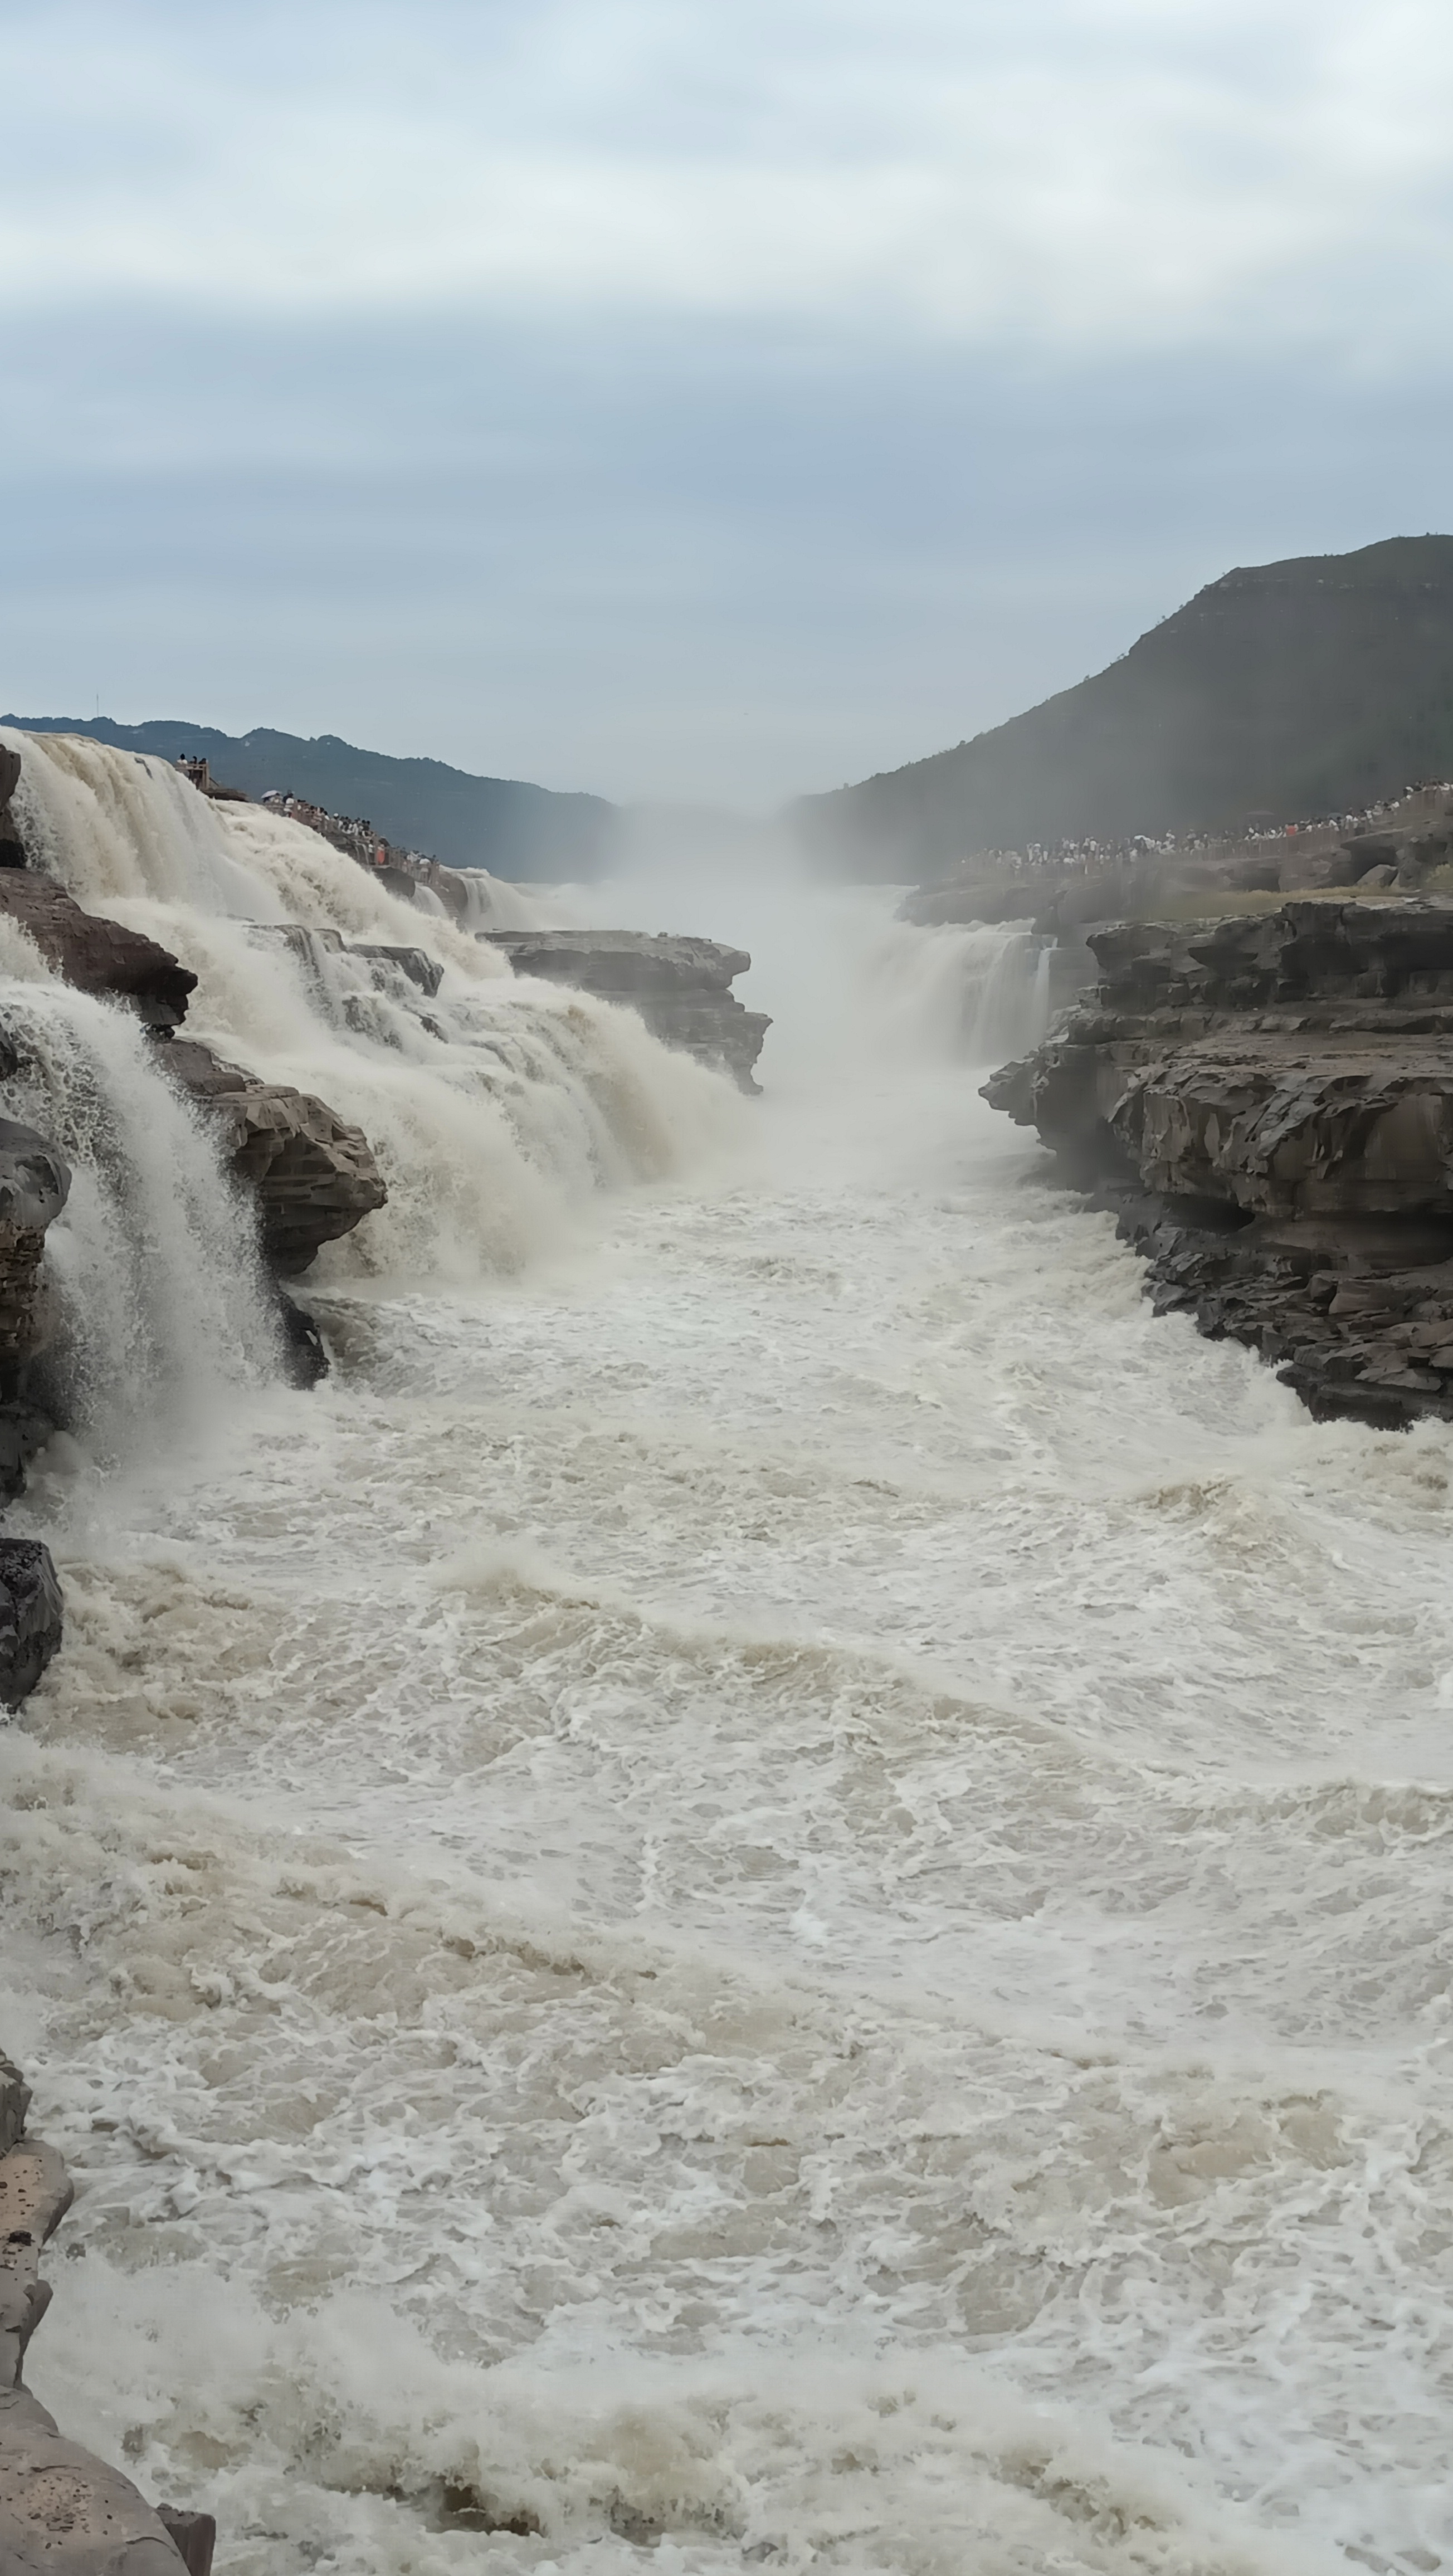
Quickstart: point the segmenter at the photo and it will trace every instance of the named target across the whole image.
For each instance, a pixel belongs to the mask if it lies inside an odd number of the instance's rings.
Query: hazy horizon
[[[1296,0],[1157,13],[1129,0],[744,7],[727,24],[696,0],[467,8],[452,0],[249,12],[246,35],[165,1],[121,10],[6,11],[13,140],[3,184],[8,467],[26,506],[6,532],[7,601],[0,698],[23,710],[278,728],[629,801],[721,804],[750,813],[944,749],[1080,680],[1231,565],[1336,551],[1446,523],[1446,124],[1453,32],[1426,0],[1377,11]]]

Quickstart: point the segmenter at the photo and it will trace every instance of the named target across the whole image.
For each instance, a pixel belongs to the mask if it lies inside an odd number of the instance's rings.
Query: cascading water
[[[407,1276],[350,1299],[335,1375],[316,1395],[260,1397],[217,1449],[81,1526],[63,1516],[70,1644],[0,1747],[0,1870],[11,2042],[82,2185],[63,2285],[30,2365],[38,2395],[154,2492],[218,2513],[220,2576],[806,2576],[1426,2576],[1453,2563],[1445,2435],[1453,2371],[1453,2076],[1448,2068],[1452,1443],[1440,1424],[1398,1438],[1314,1423],[1247,1353],[1150,1314],[1114,1228],[1042,1186],[1036,1146],[981,1104],[977,1056],[1031,1037],[1048,998],[1021,932],[911,932],[868,892],[720,888],[696,921],[760,954],[752,995],[779,1016],[752,1149],[664,1188],[601,1199],[599,1245],[511,1271],[479,1248],[529,1249],[595,1171],[685,1167],[692,1138],[612,1022],[509,983],[243,810],[213,827],[275,908],[117,873],[106,906],[173,930],[200,977],[205,1032],[272,1074],[291,1067],[405,1160],[494,1151],[511,1220],[424,1200],[388,1256]],[[435,997],[349,952],[421,941],[446,972]]]
[[[58,1147],[72,1170],[70,1198],[46,1237],[48,1273],[59,1303],[59,1329],[46,1361],[48,1399],[99,1456],[113,1456],[142,1438],[157,1448],[197,1428],[224,1391],[258,1383],[279,1364],[277,1330],[259,1259],[254,1214],[223,1170],[214,1138],[159,1071],[153,1047],[131,1014],[74,990],[53,976],[28,938],[7,921],[0,932],[0,1022],[15,1066],[4,1083],[6,1110]]]
[[[1036,1044],[1048,1023],[1050,941],[1014,926],[953,926],[922,930],[896,924],[879,940],[868,962],[870,1001],[884,1035],[930,1064],[956,1059],[974,1066],[994,1065]]]
[[[315,1275],[332,1283],[379,1273],[466,1281],[566,1241],[570,1216],[599,1185],[666,1176],[739,1129],[741,1108],[721,1079],[658,1047],[638,1020],[578,994],[515,982],[503,960],[466,930],[399,900],[314,834],[256,805],[211,805],[170,769],[78,738],[8,736],[25,763],[17,804],[33,855],[81,902],[154,937],[200,976],[187,1031],[258,1074],[316,1094],[367,1134],[388,1185],[389,1204],[322,1257]],[[394,963],[358,953],[369,945],[422,949],[442,974],[438,991],[426,994]],[[273,934],[292,925],[308,935],[287,947]]]

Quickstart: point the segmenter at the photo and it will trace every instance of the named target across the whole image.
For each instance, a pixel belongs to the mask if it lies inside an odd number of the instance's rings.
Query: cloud
[[[765,799],[926,753],[1080,677],[1231,562],[1334,549],[1446,521],[1446,344],[1453,18],[1429,0],[799,0],[251,0],[245,13],[155,0],[0,0],[0,267],[9,515],[1,699],[38,712],[109,710],[327,731],[563,786]]]
[[[509,0],[247,11],[67,6],[14,14],[6,39],[9,148],[0,188],[0,294],[14,308],[120,298],[249,313],[627,314],[773,320],[959,341],[1132,350],[1261,337],[1373,350],[1424,330],[1445,301],[1453,26],[1439,0],[1069,0],[734,0]]]
[[[11,483],[27,501],[7,522],[0,703],[31,711],[193,716],[240,731],[265,723],[621,796],[708,794],[751,804],[917,758],[1082,677],[1229,564],[1346,546],[1439,524],[1447,486],[1447,374],[1310,396],[1294,361],[994,359],[937,342],[894,352],[705,322],[607,323],[561,336],[509,324],[463,334],[450,323],[192,322],[120,314],[78,330],[60,313],[28,324],[9,350],[6,425]]]

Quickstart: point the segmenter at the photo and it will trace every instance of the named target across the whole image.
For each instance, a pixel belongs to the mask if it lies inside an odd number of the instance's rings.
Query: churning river
[[[748,1000],[777,1013],[756,1105],[651,1049],[651,1082],[696,1086],[669,1157],[567,1206],[506,1269],[331,1271],[316,1296],[337,1366],[311,1396],[256,1377],[103,1470],[66,1445],[15,1520],[52,1538],[68,1589],[67,1651],[1,1743],[9,2043],[82,2187],[32,2376],[38,2394],[148,2489],[216,2511],[225,2576],[724,2576],[745,2566],[922,2576],[1299,2576],[1453,2566],[1448,2434],[1453,2344],[1453,1603],[1448,1433],[1316,1426],[1248,1355],[1152,1317],[1110,1224],[1047,1186],[1037,1147],[977,1100],[983,1061],[1016,1035],[999,934],[905,931],[874,896],[720,897],[665,925],[758,942]]]

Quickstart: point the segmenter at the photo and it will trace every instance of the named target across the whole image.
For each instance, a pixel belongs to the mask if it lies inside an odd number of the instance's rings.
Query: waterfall
[[[199,976],[186,1031],[258,1075],[317,1095],[368,1134],[389,1190],[389,1204],[321,1256],[317,1274],[334,1283],[372,1274],[467,1283],[565,1239],[573,1210],[596,1188],[669,1176],[738,1131],[742,1108],[725,1080],[658,1046],[635,1016],[572,991],[516,980],[497,952],[435,911],[407,904],[315,834],[263,807],[207,801],[169,766],[75,737],[7,735],[24,763],[15,802],[28,850],[80,903],[156,938]],[[472,901],[484,915],[513,892],[486,878]],[[367,954],[379,948],[414,953],[414,960]]]
[[[10,924],[0,950],[0,1025],[19,1062],[6,1084],[6,1107],[60,1148],[73,1172],[68,1204],[47,1234],[47,1269],[59,1303],[57,1338],[46,1355],[45,1372],[54,1406],[100,1456],[114,1456],[161,1419],[175,1433],[204,1418],[220,1390],[257,1382],[277,1367],[276,1329],[258,1252],[253,1212],[223,1171],[213,1138],[159,1070],[154,1046],[130,1012],[79,992],[52,977]]]
[[[557,917],[556,908],[507,881],[499,880],[481,868],[457,871],[466,896],[465,926],[472,931],[530,929],[552,926]]]
[[[1043,1035],[1049,1019],[1051,943],[1017,925],[919,928],[897,922],[875,943],[870,966],[869,1010],[886,1049],[913,1059],[991,1065],[1028,1050]]]

